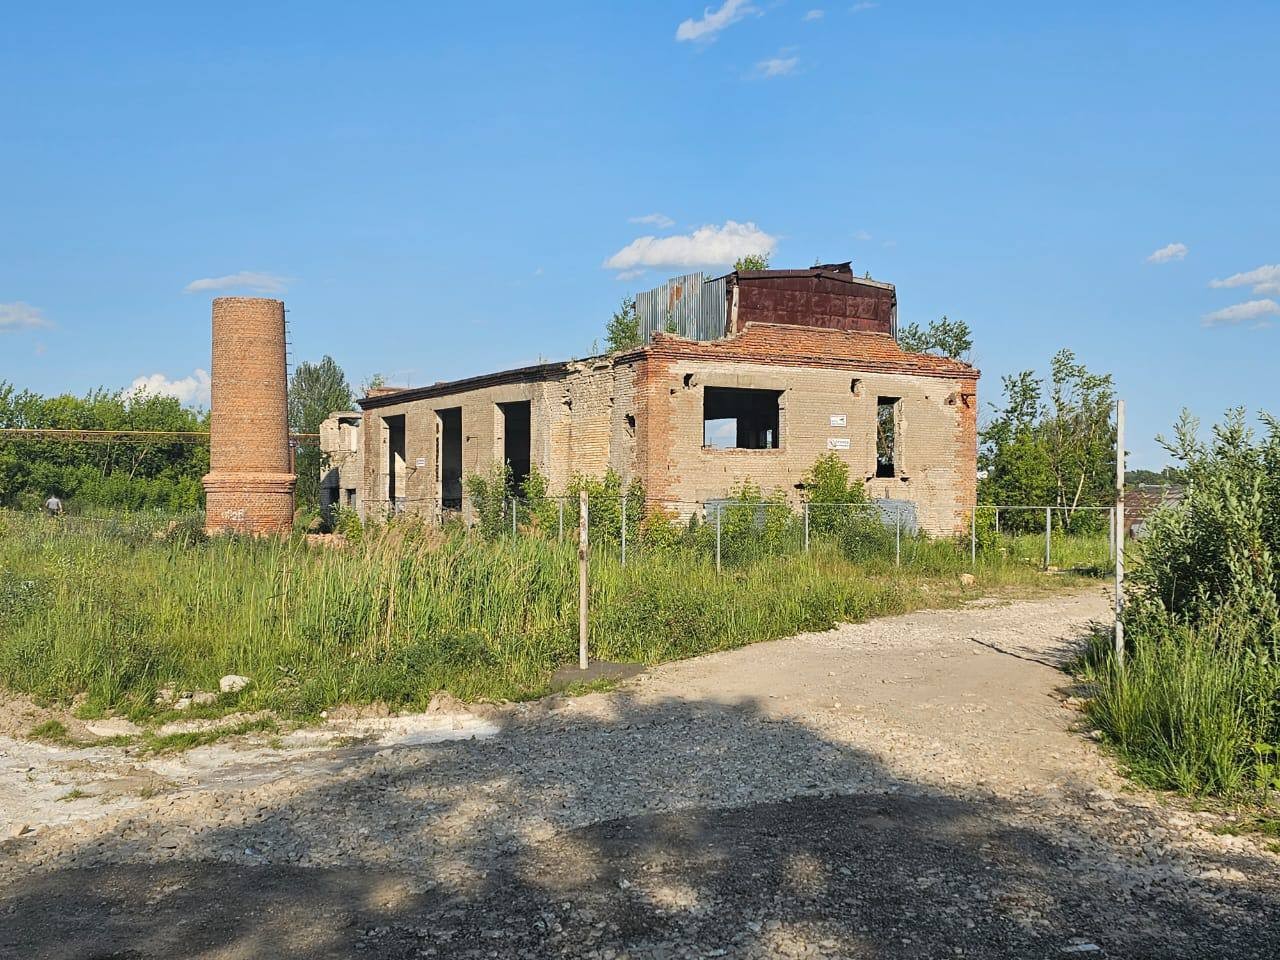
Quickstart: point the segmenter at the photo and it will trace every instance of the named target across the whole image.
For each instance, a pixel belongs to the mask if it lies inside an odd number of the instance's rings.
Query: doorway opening
[[[529,401],[515,401],[498,404],[503,422],[503,459],[509,470],[509,482],[508,496],[520,496],[531,467],[531,405]]]
[[[462,507],[463,485],[462,449],[463,445],[462,422],[462,408],[456,407],[437,411],[438,425],[437,457],[439,493],[442,510],[460,511]]]
[[[387,440],[387,460],[386,464],[387,490],[387,499],[393,512],[398,513],[403,511],[407,495],[406,440],[405,415],[383,417]]]

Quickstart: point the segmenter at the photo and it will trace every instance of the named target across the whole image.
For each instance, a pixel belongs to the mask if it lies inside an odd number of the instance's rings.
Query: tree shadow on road
[[[684,956],[1047,957],[1074,946],[1086,956],[1167,957],[1274,957],[1280,950],[1280,904],[1274,876],[1249,883],[1214,881],[1192,889],[1188,877],[1142,859],[1142,849],[1065,824],[1059,829],[1036,824],[1004,800],[953,796],[897,779],[873,755],[827,739],[799,720],[777,719],[749,700],[733,705],[682,700],[646,701],[624,690],[610,695],[608,716],[569,706],[519,721],[493,740],[445,743],[370,754],[337,775],[265,801],[246,821],[205,825],[208,807],[174,806],[162,826],[136,821],[84,841],[71,858],[37,867],[40,845],[5,844],[7,861],[31,866],[3,891],[0,956],[64,958],[570,957],[661,958]],[[170,851],[166,863],[96,863],[105,849],[116,862],[157,849]],[[1274,869],[1260,857],[1237,862],[1245,872]]]

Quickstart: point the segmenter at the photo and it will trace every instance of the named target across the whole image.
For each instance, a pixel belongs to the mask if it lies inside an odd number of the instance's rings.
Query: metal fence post
[[[1114,592],[1114,650],[1118,665],[1123,669],[1125,654],[1124,624],[1123,620],[1124,604],[1124,558],[1126,521],[1125,514],[1125,400],[1116,400],[1116,502],[1112,512],[1115,519]]]
[[[1115,555],[1115,508],[1111,507],[1108,512],[1109,524],[1108,543],[1109,561],[1114,561]]]
[[[1045,569],[1048,570],[1051,565],[1051,507],[1045,507]]]
[[[804,526],[803,537],[803,550],[806,554],[809,550],[810,534],[810,506],[807,500],[804,504],[803,515]]]
[[[579,493],[579,545],[578,549],[579,563],[579,668],[585,671],[588,666],[588,618],[589,528],[588,514],[589,508],[587,493],[584,487]]]
[[[627,559],[627,499],[624,493],[621,503],[621,565],[625,568]]]
[[[722,505],[717,503],[716,518],[716,541],[715,545],[716,551],[716,569],[719,574],[721,571],[721,523]]]

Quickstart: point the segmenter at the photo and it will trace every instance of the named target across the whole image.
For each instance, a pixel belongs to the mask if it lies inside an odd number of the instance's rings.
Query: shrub
[[[472,474],[467,477],[465,483],[467,493],[476,516],[481,535],[487,540],[495,540],[508,531],[508,492],[511,482],[510,467],[504,462],[495,460],[487,473]]]
[[[1187,484],[1182,502],[1158,510],[1148,522],[1148,535],[1138,551],[1125,618],[1127,645],[1125,663],[1116,662],[1108,650],[1096,650],[1091,666],[1100,686],[1088,709],[1091,716],[1142,780],[1192,793],[1237,794],[1247,789],[1277,789],[1275,760],[1280,743],[1280,580],[1276,557],[1280,537],[1280,424],[1264,416],[1268,435],[1259,443],[1245,424],[1243,411],[1235,410],[1215,429],[1209,445],[1197,440],[1198,423],[1184,415],[1168,448],[1186,464]]]

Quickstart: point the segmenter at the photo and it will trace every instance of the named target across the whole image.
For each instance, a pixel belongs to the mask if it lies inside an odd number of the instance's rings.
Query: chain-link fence
[[[781,500],[647,501],[634,496],[589,498],[588,531],[593,555],[613,555],[624,565],[653,550],[678,551],[713,563],[720,571],[771,557],[835,550],[848,559],[897,567],[945,570],[1011,563],[1103,575],[1114,567],[1114,508],[1107,506],[1070,507],[980,504],[965,512],[962,531],[952,536],[931,536],[920,529],[914,505],[896,501],[805,503],[796,508]],[[578,497],[547,497],[535,502],[507,497],[480,527],[492,539],[538,536],[564,541],[576,540],[579,521]]]

